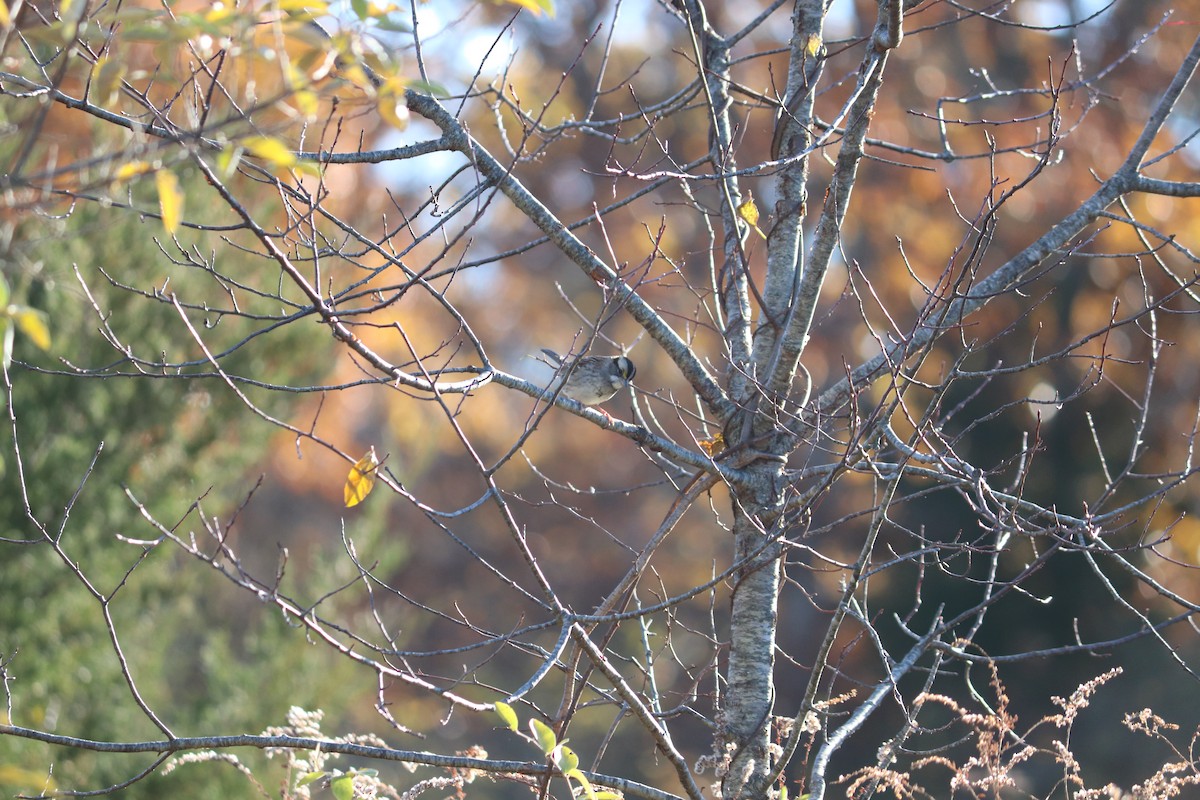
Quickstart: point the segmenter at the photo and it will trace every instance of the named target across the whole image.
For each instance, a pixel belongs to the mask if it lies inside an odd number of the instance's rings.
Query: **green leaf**
[[[354,12],[360,21],[366,21],[369,15],[369,8],[367,0],[351,0],[351,6]]]
[[[30,338],[36,346],[45,351],[51,348],[51,337],[48,324],[48,318],[44,311],[28,307],[19,306],[12,309],[11,317],[22,334]]]
[[[334,795],[337,800],[353,800],[354,795],[352,775],[342,775],[331,780],[331,788]]]
[[[446,97],[449,93],[445,87],[435,82],[426,81],[414,79],[407,82],[407,87],[434,97]]]
[[[106,107],[112,105],[115,101],[121,88],[121,83],[126,74],[126,66],[118,59],[103,56],[98,59],[93,67],[92,95],[96,103]]]
[[[401,20],[394,20],[388,17],[379,19],[375,27],[384,31],[407,34],[412,33],[411,25]]]
[[[594,790],[590,782],[581,771],[576,768],[569,771],[564,772],[564,776],[570,780],[573,780],[579,783],[583,789],[585,797],[589,800],[597,800],[598,796]]]
[[[494,702],[494,710],[504,723],[506,727],[515,732],[519,727],[519,721],[515,712],[511,706],[501,701]]]
[[[175,28],[167,28],[156,21],[144,24],[130,25],[121,29],[122,37],[128,41],[145,42],[158,42],[173,41],[179,38]]]
[[[323,771],[316,771],[308,773],[301,778],[297,784],[297,789],[315,782],[325,777],[327,773]]]
[[[75,25],[61,19],[48,25],[34,28],[29,28],[22,31],[22,37],[38,44],[50,46],[65,46],[74,39]]]
[[[536,740],[544,755],[550,755],[557,745],[557,739],[552,729],[541,721],[536,719],[530,719],[530,727]]]
[[[555,750],[554,764],[565,774],[574,772],[578,772],[579,761],[578,757],[573,750],[565,745],[563,745]]]
[[[7,281],[1,273],[0,276],[0,307],[7,307],[9,300],[10,290]]]

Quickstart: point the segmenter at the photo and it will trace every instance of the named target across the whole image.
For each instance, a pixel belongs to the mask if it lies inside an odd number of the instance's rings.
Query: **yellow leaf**
[[[740,217],[756,231],[765,240],[766,236],[758,226],[760,215],[752,196],[748,196],[748,199],[738,206],[737,211]]]
[[[138,161],[123,164],[118,168],[114,174],[114,181],[117,183],[125,182],[133,178],[147,173],[153,171],[153,166],[148,162]]]
[[[178,179],[169,171],[161,169],[156,174],[156,185],[158,193],[163,224],[168,234],[174,235],[182,219],[184,196],[179,186]]]
[[[306,176],[320,179],[322,176],[321,164],[313,161],[303,161],[294,166],[294,172],[301,176]]]
[[[269,162],[275,167],[289,168],[295,165],[297,161],[297,156],[278,139],[271,137],[256,136],[247,138],[242,143],[246,150],[253,155]]]
[[[407,128],[409,121],[409,111],[405,98],[388,93],[381,93],[377,107],[381,118],[395,129],[403,131]]]
[[[339,69],[339,76],[353,85],[364,90],[369,90],[374,86],[368,74],[364,70],[361,65],[355,64],[347,64]]]
[[[759,212],[752,197],[738,206],[738,212],[740,217],[752,226],[756,226],[759,219]]]
[[[11,18],[7,4],[4,0],[0,0],[0,24],[7,26],[11,25]]]
[[[554,5],[552,0],[502,0],[511,5],[515,5],[528,10],[539,16],[544,13],[552,17],[555,15]]]
[[[296,90],[292,98],[298,110],[306,117],[311,120],[315,118],[319,110],[318,96],[315,92],[306,89]]]
[[[0,764],[0,786],[9,787],[6,792],[20,786],[38,787],[45,791],[51,791],[57,788],[56,781],[47,775],[45,771],[24,768],[15,764]],[[7,721],[1,714],[0,721]]]
[[[203,19],[207,22],[217,24],[224,22],[227,20],[235,18],[237,14],[242,13],[238,8],[222,4],[213,4],[209,11],[203,15]]]
[[[45,351],[51,348],[51,337],[48,325],[47,315],[42,310],[26,307],[17,307],[11,315],[17,327],[23,334],[31,339],[36,346]]]
[[[243,151],[240,147],[233,146],[222,149],[218,154],[216,159],[217,165],[223,177],[227,178],[232,175],[240,162]]]
[[[304,89],[313,83],[324,79],[334,70],[337,65],[338,54],[336,50],[327,46],[327,42],[320,42],[297,54],[289,64],[287,70],[289,85],[298,90]]]
[[[344,489],[344,498],[345,506],[349,508],[359,504],[369,495],[373,488],[376,480],[376,471],[380,463],[372,446],[366,454],[357,461],[350,471]]]
[[[278,6],[281,11],[290,12],[302,12],[314,16],[323,16],[329,14],[329,7],[327,3],[323,2],[314,2],[311,0],[280,0]]]
[[[718,433],[712,438],[699,441],[699,445],[710,458],[721,452],[725,449],[725,444],[722,433]]]
[[[390,3],[385,6],[382,6],[374,2],[367,1],[363,7],[364,19],[380,19],[395,11],[400,10],[397,5]]]

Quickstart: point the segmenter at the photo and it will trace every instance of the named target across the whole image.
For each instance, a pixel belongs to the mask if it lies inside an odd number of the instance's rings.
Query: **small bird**
[[[563,395],[586,405],[594,405],[610,399],[630,383],[636,374],[636,368],[630,359],[624,356],[613,357],[587,356],[579,359],[561,384]],[[541,349],[554,367],[561,372],[570,366],[561,356],[549,349]],[[557,389],[560,384],[555,384],[552,388]]]

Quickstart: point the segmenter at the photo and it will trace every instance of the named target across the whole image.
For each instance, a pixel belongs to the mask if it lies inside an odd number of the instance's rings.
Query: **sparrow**
[[[569,370],[564,379],[551,387],[557,390],[561,384],[561,394],[586,405],[594,405],[609,400],[630,383],[636,374],[636,367],[628,357],[585,356],[569,363],[551,349],[541,349],[559,373]]]

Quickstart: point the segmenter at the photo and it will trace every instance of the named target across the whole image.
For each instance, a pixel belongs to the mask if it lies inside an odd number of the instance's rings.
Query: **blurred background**
[[[584,613],[607,594],[663,519],[686,477],[624,439],[553,408],[525,438],[542,405],[498,384],[435,401],[380,382],[310,318],[272,327],[226,312],[232,277],[253,288],[244,310],[280,314],[279,268],[261,256],[196,171],[182,170],[186,219],[212,228],[182,230],[176,246],[139,210],[156,206],[150,186],[129,185],[114,204],[79,199],[4,211],[0,266],[21,301],[48,311],[56,345],[47,355],[18,338],[12,375],[13,425],[0,432],[0,655],[8,665],[11,722],[102,741],[158,738],[122,681],[97,604],[29,520],[36,517],[103,594],[122,587],[109,607],[140,691],[179,736],[255,732],[283,722],[290,706],[324,710],[324,733],[376,732],[395,747],[450,752],[481,744],[494,758],[536,758],[527,744],[430,696],[386,686],[178,548],[130,544],[158,537],[135,503],[184,539],[213,520],[248,571],[353,631],[386,629],[399,661],[481,703],[524,681],[539,658],[500,647],[436,653],[542,620],[538,607],[496,574],[523,575],[510,530],[492,503],[477,465],[504,461],[495,478],[543,572],[568,606]],[[951,268],[988,274],[1073,209],[1118,167],[1196,36],[1200,2],[1166,3],[1040,1],[1003,6],[924,2],[906,15],[904,44],[889,57],[885,87],[806,365],[819,392],[914,325],[933,285]],[[679,19],[654,2],[560,2],[553,16],[516,15],[512,6],[438,1],[415,7],[427,71],[476,139],[500,158],[516,151],[515,176],[590,247],[624,276],[721,375],[726,357],[707,307],[719,233],[715,186],[677,177],[710,149],[703,103],[676,95],[695,78],[690,39]],[[1189,460],[1200,392],[1194,302],[1182,293],[1160,315],[1074,347],[1086,335],[1178,289],[1164,268],[1195,277],[1186,253],[1167,246],[1152,254],[1134,226],[1112,223],[940,343],[917,377],[934,381],[959,357],[978,371],[1072,349],[1042,366],[953,384],[942,430],[960,457],[1015,478],[1034,501],[1077,516],[1117,509]],[[542,347],[576,351],[600,321],[592,353],[629,355],[638,366],[636,390],[605,405],[615,417],[647,423],[689,449],[715,434],[674,364],[506,199],[483,192],[459,155],[437,151],[417,158],[327,168],[322,204],[431,283],[468,321],[498,368],[541,384],[553,373],[533,358]],[[1064,553],[992,610],[974,643],[993,657],[1021,729],[1058,710],[1053,700],[1116,665],[1127,670],[1097,694],[1069,741],[1091,786],[1134,784],[1167,758],[1161,744],[1121,727],[1122,715],[1151,706],[1188,734],[1200,723],[1194,629],[1187,622],[1097,653],[1003,660],[1006,656],[1119,637],[1178,612],[1126,573],[1099,578],[1082,554]],[[328,257],[313,273],[348,294],[358,336],[396,363],[472,364],[459,324],[429,292],[413,290],[381,254],[362,249],[356,258]],[[870,613],[893,650],[929,622],[979,602],[981,562],[896,567],[873,578]],[[749,31],[735,50],[737,166],[769,161],[775,117],[765,98],[782,92],[791,24],[786,6]],[[781,604],[776,714],[796,710],[844,574],[796,557]],[[729,591],[723,584],[663,618],[674,651],[657,676],[666,697],[711,713]],[[650,605],[711,579],[731,558],[727,496],[718,488],[658,550],[636,601]],[[1168,537],[1137,564],[1183,597],[1196,597],[1200,531],[1192,520],[1194,494],[1183,487],[1131,510],[1115,541],[1129,546]],[[51,762],[55,785],[87,790],[121,782],[149,761],[61,750],[0,738],[0,791],[39,791]],[[270,130],[300,148],[383,150],[436,139],[438,131],[416,116],[401,130],[347,90],[337,134],[276,118]],[[827,494],[794,539],[841,563],[856,558],[879,487],[866,476],[848,476]],[[904,485],[885,540],[901,553],[914,541],[974,540],[980,523],[958,495],[914,480]],[[641,736],[607,738],[615,712],[602,706],[575,719],[569,737],[586,764],[675,791],[673,772]],[[834,119],[848,95],[877,4],[834,0],[826,24],[822,118]],[[49,113],[33,156],[62,163],[129,146],[118,133],[76,111]],[[351,511],[342,507],[345,458],[250,411],[248,404],[356,457],[373,446],[408,494],[380,491]],[[254,791],[234,768],[192,766],[133,785],[123,796],[250,796]],[[1189,248],[1196,233],[1195,201],[1132,196],[1127,213]],[[837,649],[838,687],[866,692],[884,673],[851,631]],[[287,198],[242,180],[239,195],[270,232],[306,224]],[[904,718],[890,708],[840,752],[837,775],[867,764]],[[170,288],[214,353],[263,331],[222,361],[246,399],[211,374],[165,293]],[[1185,142],[1196,130],[1197,94],[1190,88],[1155,153]],[[745,28],[765,6],[711,3],[708,20],[723,34]],[[410,76],[416,74],[413,34],[365,26]],[[1036,168],[1038,144],[1056,123],[1067,138],[1035,182],[983,215]],[[22,106],[3,97],[5,163],[23,159]],[[703,720],[675,719],[679,747],[694,762],[712,740]],[[1181,182],[1197,179],[1193,146],[1147,172]],[[972,687],[997,705],[986,668],[944,677],[970,703]],[[769,227],[775,197],[770,173],[744,177]],[[197,363],[173,374],[137,366],[112,341],[128,343],[148,361]],[[1063,777],[1036,760],[1019,774],[1035,794]],[[150,41],[129,78],[173,66]],[[832,167],[814,158],[809,203],[820,205]],[[750,237],[751,274],[762,283],[766,243]],[[562,685],[551,680],[531,700],[552,713]],[[1007,568],[1017,572],[1039,545],[1014,545]],[[604,119],[617,142],[567,122]],[[797,466],[830,458],[819,444],[798,454]],[[516,797],[519,786],[491,784],[470,791]],[[633,656],[642,644],[625,628],[616,646]],[[348,549],[378,582],[367,593]],[[376,710],[380,704],[411,733],[395,730]],[[1113,493],[1105,476],[1134,471]],[[1145,402],[1154,408],[1143,431],[1135,423]],[[381,766],[398,787],[413,779]],[[530,636],[549,648],[558,631]],[[1129,463],[1137,440],[1149,455]]]

